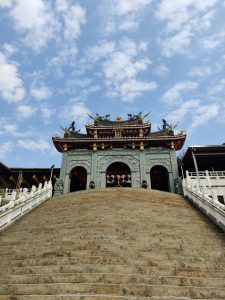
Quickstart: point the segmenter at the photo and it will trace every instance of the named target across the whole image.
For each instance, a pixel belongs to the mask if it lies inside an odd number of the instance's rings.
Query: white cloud
[[[77,39],[81,32],[81,25],[86,22],[85,11],[79,4],[72,5],[69,1],[62,0],[58,0],[52,3],[50,1],[38,0],[27,1],[21,0],[14,0],[12,7],[8,5],[9,9],[9,16],[12,18],[15,30],[19,33],[21,38],[25,45],[32,48],[38,52],[43,48],[47,46],[50,41],[54,41],[56,46],[58,46],[58,51],[61,51],[61,47],[65,53],[65,49],[69,48],[69,44],[65,45],[66,43],[70,43],[70,48],[76,48],[74,44],[71,44],[76,39]]]
[[[85,11],[79,4],[71,6],[64,18],[65,24],[64,32],[64,36],[65,40],[73,40],[77,38],[80,35],[81,31],[81,25],[85,23],[86,22]]]
[[[188,91],[190,94],[190,90],[193,90],[197,88],[198,87],[198,83],[197,82],[189,81],[184,81],[178,83],[164,93],[162,97],[162,100],[168,104],[172,104],[178,102],[176,101],[182,100],[182,93],[184,93]]]
[[[223,30],[221,31],[203,39],[202,39],[201,43],[200,43],[203,48],[209,51],[212,51],[217,48],[223,45],[224,47],[225,41],[225,30]]]
[[[28,139],[27,140],[21,139],[20,138],[17,142],[18,146],[19,146],[25,149],[36,152],[40,152],[44,154],[44,153],[49,152],[52,148],[49,142],[46,141],[42,139],[40,139],[36,141]]]
[[[47,2],[40,0],[25,1],[23,0],[15,0],[15,3],[10,12],[11,17],[13,18],[14,24],[15,29],[20,32],[24,34],[24,42],[38,52],[41,48],[45,47],[49,40],[55,38],[61,26],[48,6]]]
[[[165,22],[166,26],[159,39],[159,43],[162,49],[163,55],[169,57],[177,53],[180,54],[187,54],[192,41],[192,37],[197,35],[196,33],[202,34],[203,30],[206,30],[211,27],[212,22],[215,16],[215,10],[214,8],[218,0],[181,0],[177,1],[171,0],[161,0],[158,5],[155,14],[156,19]]]
[[[84,126],[86,121],[88,120],[87,112],[88,113],[90,114],[90,110],[85,106],[85,103],[81,102],[76,102],[70,101],[69,105],[63,107],[61,115],[62,118],[67,121],[68,125],[71,121],[75,120],[77,126],[77,122],[79,126]],[[79,129],[78,127],[77,129]]]
[[[62,67],[64,67],[67,65],[71,66],[75,66],[76,60],[76,56],[78,52],[76,46],[73,46],[65,44],[62,48],[58,50],[57,54],[50,59],[48,63],[49,68],[50,67],[54,67],[54,74],[57,78],[61,78],[64,76]]]
[[[8,43],[4,43],[3,47],[6,52],[6,54],[7,54],[11,55],[17,51],[15,47],[14,47],[10,44]]]
[[[193,99],[195,100],[190,100],[185,102],[180,105],[181,106],[169,114],[168,119],[172,122],[183,122],[183,124],[186,119],[188,122],[189,127],[187,131],[191,134],[191,131],[203,125],[207,125],[208,121],[215,118],[219,113],[219,105],[213,104],[208,104],[206,105],[201,103],[199,99]]]
[[[162,50],[163,55],[167,56],[165,57],[170,57],[174,55],[175,54],[184,54],[188,53],[188,49],[190,45],[191,41],[191,38],[192,34],[189,26],[186,27],[173,36],[171,36],[167,38],[159,39],[158,41]]]
[[[155,90],[157,88],[157,84],[155,82],[149,81],[150,82],[144,81],[139,81],[135,79],[131,79],[131,80],[126,81],[120,85],[119,86],[115,86],[114,85],[113,90],[109,91],[109,96],[115,97],[120,96],[124,102],[131,102],[137,97],[141,96],[143,93],[143,92]]]
[[[111,54],[110,58],[103,63],[103,72],[106,78],[107,79],[112,80],[115,82],[121,81],[127,79],[132,78],[137,76],[138,72],[145,70],[146,70],[150,62],[147,58],[143,59],[141,59],[138,61],[132,61],[132,56],[130,56],[122,52],[113,52],[115,53]]]
[[[32,117],[36,112],[37,109],[34,107],[27,105],[19,105],[16,110],[17,112],[17,117],[19,116],[20,118],[25,119]]]
[[[137,29],[142,20],[142,14],[146,11],[147,7],[151,4],[152,0],[110,0],[103,2],[102,10],[102,14],[104,22],[104,33],[110,33],[118,31],[128,31]]]
[[[104,41],[100,41],[98,45],[90,47],[86,50],[86,54],[88,57],[89,61],[96,62],[100,59],[106,57],[110,54],[115,50],[116,46],[115,42],[111,41],[107,41],[103,40]]]
[[[14,148],[13,143],[12,141],[6,141],[8,142],[4,142],[0,144],[0,159],[6,158],[5,157],[9,152],[11,152],[13,148]]]
[[[12,0],[0,0],[0,7],[11,7],[12,3]]]
[[[219,113],[219,106],[215,104],[208,104],[210,105],[205,105],[199,106],[199,108],[198,109],[194,111],[194,116],[193,116],[190,128],[190,130],[194,129],[202,125],[207,124],[208,121],[212,119],[215,119],[216,117]]]
[[[153,73],[153,74],[158,76],[160,77],[164,77],[168,76],[169,72],[169,68],[165,65],[161,64],[163,65],[159,65],[154,68]]]
[[[194,111],[195,111],[195,109],[199,107],[200,103],[201,102],[197,99],[193,99],[195,100],[190,100],[185,102],[181,104],[179,108],[171,112],[170,113],[167,118],[169,121],[174,122],[176,123],[181,121],[185,118],[188,113],[189,116],[191,112]]]
[[[143,92],[154,90],[157,86],[156,82],[147,81],[143,81],[138,78],[139,73],[147,70],[151,63],[151,61],[142,53],[148,50],[147,49],[148,44],[145,42],[136,43],[132,40],[127,38],[123,38],[116,43],[112,41],[111,42],[101,41],[99,45],[89,48],[86,55],[87,55],[86,65],[90,68],[91,63],[100,61],[101,74],[103,75],[104,80],[107,90],[107,95],[111,97],[120,97],[124,101],[132,101],[137,97],[142,95]]]
[[[208,93],[211,97],[212,96],[225,91],[225,79],[220,79],[222,80],[219,80],[216,84],[212,85],[208,88]]]
[[[218,0],[181,0],[177,1],[171,0],[164,0],[160,1],[155,14],[156,18],[162,21],[167,21],[167,32],[179,31],[184,24],[190,23],[194,18],[195,23],[201,23],[202,15],[207,19],[209,19],[209,15],[206,17],[204,13],[209,13],[209,9],[213,8]]]
[[[193,68],[192,66],[188,74],[191,77],[196,77],[203,78],[208,76],[211,75],[212,71],[212,69],[210,67],[206,66],[194,66]]]
[[[137,12],[143,9],[151,3],[151,1],[147,0],[117,0],[115,1],[114,2],[115,7],[114,5],[115,10],[114,10],[116,14],[124,16],[125,15],[130,13]]]
[[[48,98],[51,97],[52,93],[49,88],[45,86],[40,86],[42,87],[35,87],[31,88],[31,94],[35,99],[39,100],[43,100]]]
[[[55,110],[52,108],[50,108],[46,106],[43,107],[42,105],[40,108],[40,110],[44,124],[46,124],[46,125],[51,123],[51,120],[50,120],[53,115],[55,114]]]
[[[0,92],[4,100],[5,99],[8,103],[21,101],[25,96],[25,91],[23,86],[23,82],[18,72],[18,68],[16,63],[14,62],[8,62],[5,56],[1,53],[0,54]]]
[[[34,135],[34,134],[33,130],[27,129],[27,127],[25,131],[19,131],[18,126],[18,125],[15,121],[15,117],[12,122],[12,120],[2,118],[1,120],[0,118],[1,128],[2,130],[3,128],[3,134],[9,136],[9,135],[14,138],[29,137]]]
[[[64,12],[68,10],[69,6],[69,4],[67,0],[56,0],[56,7],[57,11],[62,12]]]
[[[6,131],[6,133],[12,134],[13,135],[16,131],[17,133],[18,128],[16,124],[8,123],[4,123],[3,125],[2,123],[2,128]],[[0,121],[2,122],[2,120]]]

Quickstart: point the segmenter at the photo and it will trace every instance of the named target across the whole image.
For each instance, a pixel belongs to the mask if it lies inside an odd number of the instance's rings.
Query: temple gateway
[[[176,150],[180,150],[185,142],[186,136],[184,132],[174,133],[174,127],[163,120],[162,127],[155,132],[151,132],[151,123],[144,119],[148,116],[141,113],[137,115],[128,114],[127,120],[123,120],[118,116],[113,122],[110,118],[110,115],[101,116],[97,114],[94,116],[88,115],[93,122],[86,124],[86,135],[76,130],[74,121],[68,128],[61,127],[65,133],[63,137],[56,135],[52,138],[57,150],[62,153],[62,160],[60,173],[60,177],[56,184],[55,189],[56,195],[84,189],[95,188],[120,187],[144,188],[155,189],[172,192],[176,192],[176,181],[178,177],[178,170],[176,154]]]

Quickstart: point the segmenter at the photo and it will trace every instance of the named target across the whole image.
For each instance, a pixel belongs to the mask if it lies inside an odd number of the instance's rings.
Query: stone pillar
[[[171,192],[175,192],[175,186],[174,182],[175,178],[177,178],[179,176],[178,172],[178,168],[176,155],[175,150],[172,150],[172,148],[169,152],[170,154],[170,158],[172,171],[172,175],[170,172],[169,174],[170,190]]]
[[[140,171],[140,176],[141,186],[144,179],[145,181],[146,179],[145,164],[145,151],[140,151],[140,161],[139,165]]]
[[[60,172],[60,180],[64,181],[63,182],[63,188],[64,194],[69,192],[68,185],[68,181],[70,179],[66,177],[70,177],[67,174],[67,166],[68,156],[68,152],[63,152],[62,157],[61,167]]]
[[[63,152],[62,155],[61,167],[60,172],[60,179],[64,181],[66,173],[66,169],[67,157],[67,152]]]
[[[70,181],[69,174],[66,174],[64,180],[64,194],[71,192],[70,191]]]
[[[175,193],[175,192],[174,177],[172,172],[169,172],[169,180],[170,192]]]
[[[151,189],[151,184],[150,175],[150,171],[149,171],[147,172],[146,173],[146,180],[148,185],[148,189]]]
[[[101,187],[97,186],[97,160],[98,156],[97,151],[93,151],[92,153],[91,168],[91,173],[90,180],[93,181],[94,181],[96,188],[100,188]]]
[[[210,190],[211,188],[211,184],[208,170],[205,171],[206,175],[206,178],[207,184]]]
[[[87,180],[86,185],[86,189],[89,189],[89,187],[91,179],[91,173],[87,173]]]

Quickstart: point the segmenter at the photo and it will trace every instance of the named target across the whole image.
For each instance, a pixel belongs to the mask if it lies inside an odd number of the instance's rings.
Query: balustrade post
[[[189,188],[190,184],[190,180],[189,173],[186,169],[186,184]]]
[[[209,188],[211,189],[211,183],[210,179],[209,172],[208,170],[205,171],[206,175],[206,180]]]
[[[214,188],[211,189],[212,193],[212,198],[214,202],[217,202],[218,201],[217,194]]]
[[[16,199],[17,193],[18,192],[14,190],[11,195],[11,197],[10,201],[15,201]]]

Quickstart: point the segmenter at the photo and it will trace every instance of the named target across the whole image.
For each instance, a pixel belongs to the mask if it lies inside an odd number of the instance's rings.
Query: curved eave
[[[186,135],[179,135],[177,136],[166,136],[150,137],[150,136],[139,138],[130,138],[132,137],[126,138],[117,138],[113,139],[103,138],[99,139],[87,138],[57,138],[53,137],[52,139],[54,144],[56,148],[59,152],[63,152],[64,145],[66,144],[68,148],[68,150],[78,148],[90,148],[90,145],[91,147],[93,143],[99,144],[100,143],[109,143],[113,145],[115,144],[119,144],[137,142],[142,142],[146,145],[152,145],[158,147],[162,146],[165,147],[170,147],[172,141],[174,144],[174,149],[177,150],[181,150],[184,144],[186,137]]]

